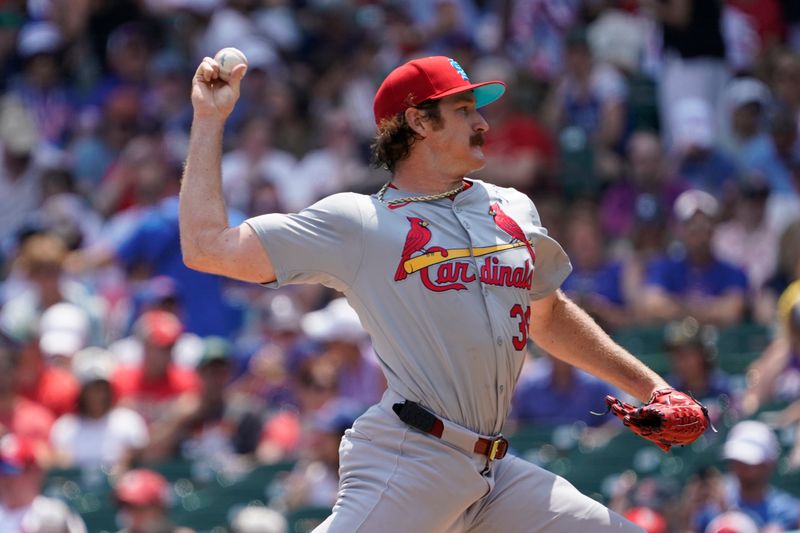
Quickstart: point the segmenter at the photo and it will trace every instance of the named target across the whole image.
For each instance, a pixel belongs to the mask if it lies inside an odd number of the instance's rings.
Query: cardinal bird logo
[[[431,239],[432,235],[427,222],[419,218],[413,217],[406,217],[411,224],[411,228],[408,233],[406,239],[402,252],[402,256],[394,277],[395,281],[406,279],[407,273],[404,268],[404,263],[411,258],[412,255],[420,251],[425,251],[425,247]]]
[[[494,203],[490,205],[489,214],[493,217],[496,224],[499,228],[512,237],[512,241],[517,240],[525,244],[531,258],[532,264],[535,264],[535,253],[528,239],[518,224],[501,209],[498,203]]]

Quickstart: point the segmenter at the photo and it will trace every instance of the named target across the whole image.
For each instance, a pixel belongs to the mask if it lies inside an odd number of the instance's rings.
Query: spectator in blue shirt
[[[579,204],[570,214],[566,232],[566,248],[574,269],[562,285],[562,289],[575,301],[588,312],[606,329],[611,329],[629,325],[632,319],[624,289],[623,278],[624,269],[621,261],[610,260],[606,258],[604,243],[596,207],[592,204]]]
[[[783,531],[794,530],[800,523],[800,502],[788,493],[770,485],[769,481],[780,455],[780,446],[777,438],[772,429],[761,421],[747,420],[737,424],[731,429],[723,449],[723,456],[727,461],[730,474],[717,489],[722,501],[706,502],[692,513],[692,531],[704,531],[713,518],[727,509],[738,510],[749,516],[758,526],[760,531]]]
[[[790,194],[794,192],[792,173],[800,162],[800,155],[797,148],[797,127],[795,119],[788,110],[778,108],[771,114],[769,135],[761,136],[756,140],[744,146],[741,156],[743,163],[748,170],[757,171],[766,177],[774,194]]]
[[[546,426],[555,426],[583,422],[590,427],[598,427],[609,420],[605,417],[592,416],[589,411],[601,409],[597,406],[607,394],[615,394],[613,388],[604,382],[554,357],[543,355],[535,360],[521,376],[512,401],[512,418],[523,424],[538,424]]]
[[[185,267],[181,256],[178,226],[178,197],[168,197],[144,216],[130,235],[116,247],[116,259],[129,271],[143,266],[150,276],[166,276],[174,280],[186,330],[203,337],[212,335],[228,337],[240,326],[241,317],[236,308],[226,301],[223,294],[223,281],[221,277],[198,272]],[[233,225],[241,222],[242,220],[232,220]]]
[[[673,322],[666,326],[664,334],[664,346],[667,350],[670,372],[665,378],[670,385],[677,389],[688,391],[708,408],[711,419],[715,422],[730,403],[731,394],[730,377],[716,366],[718,352],[716,342],[719,334],[715,327],[701,324],[691,316],[682,320]]]
[[[679,196],[674,205],[675,218],[678,222],[677,232],[680,242],[670,248],[667,254],[650,262],[647,267],[646,278],[640,302],[644,318],[655,321],[666,321],[692,315],[701,323],[719,326],[727,326],[742,321],[745,309],[745,296],[748,285],[746,274],[741,270],[717,258],[712,250],[711,241],[718,211],[718,203],[710,194],[697,190],[689,190]]]
[[[720,199],[730,199],[735,191],[737,170],[735,162],[716,146],[713,112],[709,104],[698,98],[688,98],[676,102],[673,107],[675,134],[674,156],[678,167],[677,173],[681,179],[693,187],[707,192]]]

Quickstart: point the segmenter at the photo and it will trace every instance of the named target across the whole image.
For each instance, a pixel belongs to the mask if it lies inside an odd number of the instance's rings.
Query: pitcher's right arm
[[[184,264],[192,269],[250,282],[264,283],[274,281],[276,276],[270,258],[252,228],[245,224],[230,228],[221,185],[221,161],[224,124],[239,97],[239,87],[246,70],[245,64],[234,68],[229,82],[223,82],[219,77],[219,64],[207,56],[199,66],[193,79],[191,98],[194,111],[187,157],[181,185],[179,215],[180,238]]]

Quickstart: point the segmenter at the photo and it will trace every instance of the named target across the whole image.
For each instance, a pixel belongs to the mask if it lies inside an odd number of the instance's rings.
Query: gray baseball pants
[[[579,491],[563,478],[510,454],[493,462],[489,471],[485,472],[486,458],[414,429],[400,420],[390,407],[400,397],[388,390],[382,401],[368,410],[343,437],[340,449],[340,482],[338,498],[331,515],[313,533],[530,533],[539,532],[554,533],[607,532],[642,533],[643,530]]]

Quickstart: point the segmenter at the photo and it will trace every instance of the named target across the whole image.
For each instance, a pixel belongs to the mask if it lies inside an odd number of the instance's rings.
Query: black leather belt
[[[422,407],[417,403],[406,399],[403,403],[396,403],[391,407],[401,420],[413,428],[441,439],[444,432],[444,422],[435,415]],[[477,437],[472,452],[485,456],[490,460],[502,459],[508,451],[508,441],[501,434],[494,438]]]

